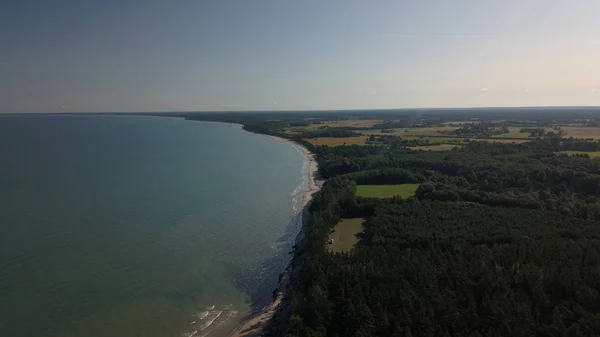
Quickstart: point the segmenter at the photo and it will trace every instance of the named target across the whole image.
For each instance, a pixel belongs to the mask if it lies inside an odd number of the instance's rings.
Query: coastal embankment
[[[291,282],[296,274],[290,263],[282,274],[280,278],[277,294],[272,302],[260,312],[245,320],[228,336],[233,337],[251,337],[264,335],[273,324],[273,319],[276,313],[283,311],[289,295]],[[267,136],[275,141],[287,142],[299,148],[303,154],[309,161],[307,175],[308,182],[306,191],[304,191],[302,201],[302,227],[296,237],[295,242],[296,247],[301,246],[304,235],[304,228],[308,224],[309,212],[309,208],[314,194],[320,190],[324,182],[319,175],[317,161],[315,155],[302,145],[283,138],[272,136]]]

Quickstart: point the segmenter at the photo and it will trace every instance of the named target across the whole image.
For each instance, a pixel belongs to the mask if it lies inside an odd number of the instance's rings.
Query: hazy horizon
[[[9,0],[0,3],[0,112],[126,112],[361,110],[379,109],[584,106],[600,106],[600,20],[600,1],[586,0],[577,2],[532,0],[486,1],[465,0],[450,2],[439,0],[422,3],[407,1],[308,1],[287,3],[272,0],[207,2],[151,0],[141,4],[131,1],[86,2],[71,0],[26,2]]]
[[[13,114],[98,114],[122,114],[126,115],[131,114],[161,114],[194,113],[237,113],[241,112],[246,113],[269,113],[288,112],[292,113],[297,112],[358,112],[363,111],[367,112],[372,111],[390,111],[437,110],[500,110],[523,109],[533,110],[538,109],[548,109],[552,110],[561,109],[600,109],[600,105],[593,105],[587,106],[583,105],[561,106],[557,105],[553,106],[545,106],[539,105],[537,106],[490,106],[468,107],[421,107],[415,108],[411,107],[401,108],[384,108],[378,109],[374,108],[336,109],[283,109],[261,110],[196,110],[144,111],[85,111],[55,112],[51,111],[41,112],[32,111],[28,112],[0,112],[0,114],[4,114],[8,115]]]

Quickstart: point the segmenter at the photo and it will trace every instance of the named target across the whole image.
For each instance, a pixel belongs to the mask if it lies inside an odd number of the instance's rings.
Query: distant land
[[[243,124],[245,130],[289,139],[304,146],[317,156],[320,175],[327,180],[311,205],[309,222],[303,231],[303,239],[295,249],[289,286],[293,290],[286,294],[273,318],[261,327],[264,336],[511,336],[600,335],[600,329],[600,213],[600,155],[600,107],[537,107],[530,108],[421,109],[283,112],[175,113],[182,118]]]

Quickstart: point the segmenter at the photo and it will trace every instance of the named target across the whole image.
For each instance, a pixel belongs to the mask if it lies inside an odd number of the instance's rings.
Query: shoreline
[[[288,264],[280,277],[280,281],[277,289],[278,291],[276,298],[266,307],[257,314],[250,317],[242,321],[233,331],[229,333],[228,337],[247,337],[262,336],[270,326],[276,313],[278,313],[287,300],[289,295],[292,276],[292,260]],[[299,245],[302,241],[304,237],[304,228],[308,224],[309,212],[309,207],[315,193],[319,191],[325,181],[319,176],[318,169],[318,164],[314,154],[308,150],[305,146],[284,138],[268,135],[264,135],[275,141],[285,142],[297,147],[301,150],[303,154],[308,160],[308,173],[307,171],[308,184],[307,189],[303,192],[302,203],[302,222],[301,227],[294,240],[295,246]]]

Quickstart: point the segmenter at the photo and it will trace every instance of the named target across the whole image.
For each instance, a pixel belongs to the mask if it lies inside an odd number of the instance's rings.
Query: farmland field
[[[333,243],[328,245],[328,249],[333,252],[345,252],[350,251],[359,240],[357,235],[363,231],[363,225],[364,219],[360,218],[352,218],[348,219],[343,219],[337,224],[333,228],[334,232],[330,234],[329,238],[333,240]]]
[[[358,136],[356,137],[341,137],[337,138],[331,137],[313,138],[305,139],[307,141],[316,146],[321,145],[333,146],[348,145],[364,145],[366,141],[366,136]]]
[[[397,185],[357,185],[357,196],[362,197],[390,198],[394,196],[399,196],[403,198],[407,198],[414,195],[419,185],[420,184],[401,184]]]
[[[566,132],[565,138],[566,137],[581,138],[585,139],[589,138],[596,139],[600,139],[600,127],[595,127],[573,126],[565,126],[561,128]]]

